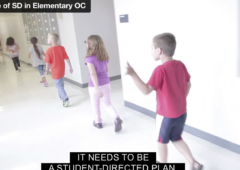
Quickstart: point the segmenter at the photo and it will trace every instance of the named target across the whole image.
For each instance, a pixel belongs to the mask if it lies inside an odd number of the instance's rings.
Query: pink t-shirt
[[[10,55],[11,58],[18,57],[19,57],[19,51],[13,52],[11,50]],[[9,49],[15,51],[17,48],[18,44],[16,43],[15,42],[12,46],[8,46]]]

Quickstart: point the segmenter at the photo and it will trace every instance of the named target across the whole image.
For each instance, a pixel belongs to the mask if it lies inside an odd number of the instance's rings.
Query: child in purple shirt
[[[87,57],[85,62],[88,63],[92,63],[94,65],[96,72],[98,80],[98,85],[101,86],[107,84],[111,83],[110,82],[107,72],[107,71],[106,67],[107,69],[108,60],[104,61],[100,61],[98,60],[96,55],[92,56]],[[89,87],[94,87],[94,84],[91,78],[91,75],[89,71]]]
[[[100,36],[96,35],[90,35],[92,36],[88,37],[87,44],[87,55],[85,60],[85,64],[88,66],[89,72],[89,92],[93,110],[95,115],[95,119],[93,123],[93,125],[99,129],[103,127],[102,125],[102,121],[100,109],[100,102],[102,102],[103,106],[110,115],[114,120],[115,128],[115,132],[119,132],[122,128],[121,123],[122,125],[122,121],[117,113],[111,103],[110,94],[111,96],[111,90],[110,81],[107,73],[108,71],[107,65],[109,60],[109,58],[102,39]]]

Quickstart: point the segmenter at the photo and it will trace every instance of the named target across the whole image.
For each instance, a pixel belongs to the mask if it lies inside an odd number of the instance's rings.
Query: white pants
[[[113,119],[119,118],[118,114],[113,106],[111,102],[111,88],[110,84],[105,84],[107,85],[99,86],[99,88],[102,92],[103,93],[103,97],[101,99],[96,92],[95,88],[93,87],[88,87],[92,106],[92,107],[95,117],[95,123],[102,123],[101,113],[100,108],[100,102],[102,103],[104,108]]]

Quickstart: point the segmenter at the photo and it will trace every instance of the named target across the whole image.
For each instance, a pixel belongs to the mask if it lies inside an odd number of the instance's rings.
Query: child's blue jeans
[[[58,93],[60,97],[63,101],[68,100],[68,97],[65,91],[64,86],[64,82],[63,78],[59,79],[55,79],[55,83],[58,90]]]

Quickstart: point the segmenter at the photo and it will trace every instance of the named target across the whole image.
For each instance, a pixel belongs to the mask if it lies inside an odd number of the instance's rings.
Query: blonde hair
[[[55,42],[57,42],[59,38],[58,34],[54,33],[49,33],[49,35],[53,38]]]
[[[99,35],[91,35],[90,37],[89,35],[87,42],[86,42],[88,46],[87,49],[87,56],[85,57],[89,57],[95,55],[96,55],[97,59],[100,61],[105,61],[109,60],[109,57],[107,51],[106,51],[104,43],[102,39]]]

